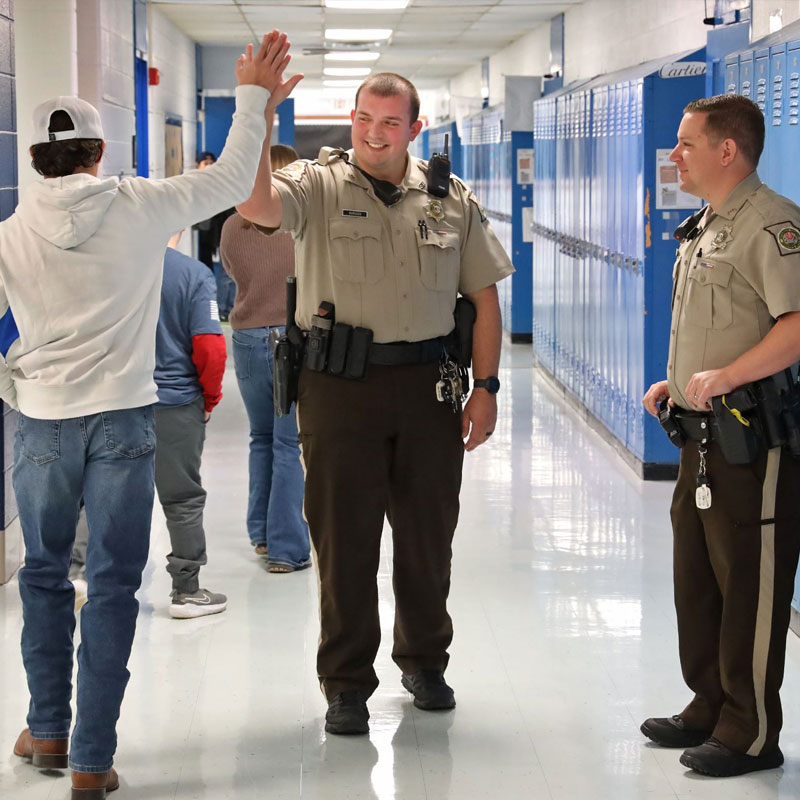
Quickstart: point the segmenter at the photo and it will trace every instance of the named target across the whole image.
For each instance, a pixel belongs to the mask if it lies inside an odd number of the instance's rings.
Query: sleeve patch
[[[468,197],[469,201],[473,203],[476,207],[479,213],[482,225],[486,223],[488,218],[484,209],[479,203],[477,198],[474,193],[470,191]]]
[[[286,166],[281,168],[277,172],[297,182],[301,182],[307,168],[309,162],[306,160],[299,160],[293,162]]]
[[[217,300],[209,300],[210,310],[210,319],[219,322],[220,320]]]
[[[781,256],[785,256],[797,253],[800,253],[800,229],[791,222],[787,221],[769,226],[764,229],[772,235],[778,247]]]

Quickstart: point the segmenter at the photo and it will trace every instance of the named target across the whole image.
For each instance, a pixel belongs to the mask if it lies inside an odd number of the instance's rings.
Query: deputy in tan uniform
[[[671,512],[674,535],[674,579],[682,675],[695,697],[674,717],[646,719],[641,731],[659,745],[685,748],[680,763],[706,775],[725,776],[778,767],[784,762],[778,743],[782,717],[779,693],[784,669],[785,647],[800,539],[800,464],[783,448],[765,449],[753,464],[733,466],[724,459],[714,438],[709,439],[709,400],[750,382],[776,374],[800,360],[800,207],[763,185],[755,171],[764,143],[764,119],[757,105],[742,96],[728,95],[694,101],[686,107],[671,160],[678,166],[682,190],[703,198],[709,206],[677,231],[682,237],[675,268],[667,380],[652,385],[642,401],[649,412],[656,415],[658,403],[669,398],[685,437]]]
[[[450,178],[448,196],[437,197],[427,191],[428,163],[409,157],[406,149],[421,129],[418,94],[412,84],[398,75],[382,73],[371,77],[358,90],[352,118],[352,152],[323,150],[317,162],[298,161],[270,177],[269,148],[265,147],[254,194],[238,211],[263,228],[293,231],[296,241],[298,294],[297,324],[308,332],[323,300],[334,304],[336,321],[371,329],[375,339],[365,380],[352,380],[303,367],[298,392],[299,432],[306,475],[305,509],[320,579],[321,629],[317,666],[322,688],[329,702],[325,730],[345,735],[368,732],[367,700],[379,683],[373,665],[380,641],[377,581],[381,533],[385,515],[393,528],[394,658],[417,707],[428,710],[453,708],[454,694],[443,678],[453,627],[445,606],[450,585],[451,541],[457,523],[463,454],[483,444],[494,431],[501,336],[500,312],[495,283],[514,271],[472,192],[457,177]],[[473,300],[477,311],[473,343],[473,372],[478,385],[460,414],[436,397],[443,338],[454,329],[454,307],[458,292]]]

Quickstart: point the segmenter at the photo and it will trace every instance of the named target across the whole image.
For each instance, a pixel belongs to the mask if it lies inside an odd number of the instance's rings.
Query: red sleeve
[[[224,334],[199,334],[192,337],[192,360],[197,370],[199,380],[205,402],[205,410],[210,412],[218,404],[222,397],[222,382],[226,360],[226,348]]]

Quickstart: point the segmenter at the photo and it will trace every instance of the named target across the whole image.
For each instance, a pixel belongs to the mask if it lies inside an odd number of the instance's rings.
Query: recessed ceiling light
[[[334,77],[353,77],[366,76],[370,74],[371,69],[367,67],[361,68],[357,67],[353,68],[338,68],[326,67],[322,70],[324,75]]]
[[[356,88],[361,85],[361,81],[357,80],[323,80],[323,86],[331,88]]]
[[[373,11],[392,10],[403,9],[407,7],[409,0],[325,0],[325,6],[332,9],[368,10]]]
[[[325,39],[343,41],[375,41],[388,40],[393,33],[393,29],[344,29],[325,29]]]
[[[381,53],[368,51],[369,52],[330,52],[325,54],[324,57],[326,60],[337,61],[374,61],[380,58]]]

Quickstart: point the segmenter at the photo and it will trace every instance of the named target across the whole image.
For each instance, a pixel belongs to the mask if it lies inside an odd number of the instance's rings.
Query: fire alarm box
[[[160,81],[160,73],[158,69],[154,67],[150,67],[148,70],[148,82],[150,86],[155,86],[159,85]]]

